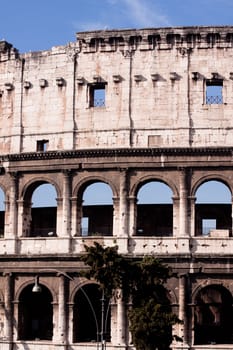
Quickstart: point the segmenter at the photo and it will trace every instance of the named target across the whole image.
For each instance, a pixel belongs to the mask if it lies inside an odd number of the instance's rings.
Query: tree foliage
[[[118,254],[118,250],[117,246],[104,248],[103,246],[96,242],[94,242],[94,245],[89,247],[85,245],[86,253],[80,258],[84,263],[90,267],[86,273],[85,271],[85,276],[90,279],[92,278],[100,284],[100,289],[104,290],[106,297],[111,297],[116,289],[123,286],[123,280],[127,269],[125,260],[122,256]]]
[[[172,330],[173,325],[180,322],[177,316],[171,310],[170,303],[167,295],[167,291],[164,285],[173,274],[170,268],[162,263],[154,257],[150,256],[146,256],[142,259],[130,259],[118,254],[118,247],[104,247],[96,242],[91,247],[85,246],[86,252],[81,259],[89,268],[85,274],[88,279],[93,278],[99,283],[106,296],[110,298],[117,289],[121,288],[123,292],[123,297],[125,301],[131,301],[131,306],[128,311],[130,328],[133,342],[137,350],[167,350],[173,339]]]

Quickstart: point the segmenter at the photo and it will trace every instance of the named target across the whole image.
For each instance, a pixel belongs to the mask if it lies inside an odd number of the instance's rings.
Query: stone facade
[[[4,194],[5,207],[0,216],[0,349],[54,349],[58,347],[71,350],[99,348],[102,335],[99,324],[91,326],[84,323],[88,305],[83,310],[85,302],[79,293],[84,290],[91,302],[100,298],[95,284],[80,277],[78,272],[83,268],[79,258],[85,246],[97,241],[106,246],[118,245],[120,253],[135,257],[153,254],[172,266],[178,277],[169,281],[167,286],[171,305],[183,321],[173,332],[183,337],[183,343],[173,343],[172,349],[231,349],[233,342],[233,298],[233,272],[232,203],[208,205],[195,203],[198,190],[204,183],[216,181],[225,185],[231,195],[233,191],[232,160],[233,148],[233,106],[233,27],[187,27],[131,30],[101,31],[78,33],[76,42],[47,51],[22,54],[6,41],[0,41],[0,153],[1,165],[0,186]],[[123,304],[120,292],[112,302],[107,334],[100,346],[111,349],[132,347],[126,317],[127,305]],[[152,182],[165,184],[172,191],[171,203],[144,206],[137,203],[139,190],[146,184]],[[112,205],[84,207],[83,200],[85,190],[95,182],[107,183],[112,192]],[[56,192],[57,208],[36,210],[32,208],[32,193],[43,184],[51,184]],[[217,225],[205,235],[202,229],[202,221],[215,219]],[[82,227],[82,217],[89,217],[91,229],[84,234]],[[89,312],[88,320],[98,318],[99,307],[95,306],[93,316]],[[34,280],[38,283],[42,293],[33,293]]]

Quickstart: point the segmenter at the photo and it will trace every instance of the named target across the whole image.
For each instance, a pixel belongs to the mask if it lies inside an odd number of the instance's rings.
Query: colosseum
[[[1,191],[0,236],[0,350],[63,350],[93,349],[124,350],[133,347],[128,329],[127,308],[120,296],[110,302],[110,316],[106,325],[104,344],[99,341],[99,319],[101,304],[97,285],[80,277],[79,272],[83,267],[79,258],[85,251],[85,246],[97,241],[105,246],[118,246],[119,253],[134,258],[150,254],[157,257],[174,269],[178,276],[168,281],[167,287],[172,308],[183,322],[173,329],[184,341],[171,344],[173,350],[233,349],[233,247],[232,224],[233,160],[233,26],[216,27],[187,27],[94,31],[77,33],[76,41],[47,51],[22,53],[7,41],[0,41],[0,185]],[[92,312],[82,291],[86,294],[93,307]],[[44,203],[36,204],[39,197]]]

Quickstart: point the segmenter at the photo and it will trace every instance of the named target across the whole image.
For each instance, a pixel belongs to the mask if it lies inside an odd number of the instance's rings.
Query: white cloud
[[[172,25],[167,15],[163,13],[159,7],[161,3],[161,0],[104,0],[101,4],[96,10],[96,14],[99,16],[95,18],[84,11],[84,18],[86,14],[87,21],[84,22],[80,21],[74,21],[72,24],[76,31],[88,31],[104,29],[133,27],[136,28],[144,28],[166,26],[170,26]],[[108,6],[104,5],[108,4]]]
[[[73,26],[75,30],[82,31],[93,31],[103,29],[105,30],[108,29],[108,25],[106,23],[96,22],[92,21],[94,22],[87,22],[83,23],[77,22],[73,22]]]
[[[122,0],[122,4],[123,2],[128,8],[128,16],[140,26],[147,27],[166,26],[170,26],[171,24],[167,16],[159,11],[159,9],[156,5],[155,1],[153,1],[153,5],[150,1],[146,0]]]

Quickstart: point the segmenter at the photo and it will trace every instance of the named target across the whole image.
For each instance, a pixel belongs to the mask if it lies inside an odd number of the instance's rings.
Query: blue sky
[[[1,0],[0,40],[5,39],[21,52],[45,50],[50,49],[52,46],[63,45],[76,40],[76,32],[103,29],[142,28],[155,27],[217,25],[233,25],[233,0],[123,0],[15,0]],[[210,193],[223,193],[215,188],[215,190],[210,190]]]
[[[16,0],[1,0],[1,7],[0,34],[0,39],[4,39],[11,43],[21,52],[44,50],[49,49],[53,46],[63,45],[76,40],[75,33],[81,31],[104,29],[161,27],[174,26],[211,25],[229,25],[233,24],[233,0],[123,0]]]

